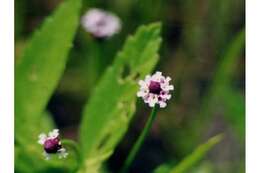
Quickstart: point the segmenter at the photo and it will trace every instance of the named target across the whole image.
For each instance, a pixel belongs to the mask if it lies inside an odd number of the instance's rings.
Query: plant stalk
[[[159,106],[160,105],[156,104],[153,109],[151,113],[147,122],[146,123],[145,127],[142,132],[138,139],[135,143],[128,156],[121,170],[120,169],[120,173],[126,173],[128,170],[133,161],[136,156],[136,155],[140,149],[143,143],[145,138],[147,135],[149,131],[152,126],[154,120],[158,111]]]
[[[77,158],[78,162],[77,162],[79,167],[80,163],[81,165],[82,159],[82,155],[79,149],[78,145],[75,141],[67,139],[63,139],[65,140],[62,140],[62,145],[65,146],[65,150],[66,148],[66,146],[73,149],[75,152],[75,154]]]

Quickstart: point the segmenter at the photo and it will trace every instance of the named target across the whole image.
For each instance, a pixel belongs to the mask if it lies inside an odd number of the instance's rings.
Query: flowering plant
[[[128,34],[126,27],[119,16],[123,14],[117,14],[100,9],[94,8],[88,10],[80,16],[82,4],[80,0],[66,0],[43,24],[40,30],[32,37],[20,58],[18,59],[15,72],[16,76],[15,90],[16,94],[15,103],[15,120],[16,169],[18,173],[43,172],[60,172],[95,173],[108,170],[102,165],[113,155],[118,144],[123,141],[137,109],[143,107],[152,113],[148,116],[141,117],[146,120],[137,138],[127,153],[119,167],[121,173],[129,172],[138,154],[158,115],[164,111],[173,109],[175,100],[170,98],[175,95],[174,86],[179,90],[178,84],[170,78],[176,75],[172,72],[164,76],[165,72],[157,71],[156,66],[159,60],[159,49],[162,41],[161,34],[161,22],[138,26],[134,35],[128,36],[122,48],[114,58],[109,59],[114,53],[107,53],[106,49],[114,51],[113,43],[119,35],[120,30]],[[61,90],[64,83],[69,84],[69,93],[73,93],[81,87],[89,91],[86,95],[80,93],[86,103],[80,104],[82,111],[79,127],[73,135],[66,133],[66,129],[62,128],[62,122],[58,122],[50,109],[52,96],[57,88]],[[184,173],[197,162],[216,144],[222,139],[222,134],[212,138],[202,145],[186,158],[174,167],[170,166],[170,172]],[[69,57],[74,59],[81,58],[87,63],[68,63],[68,66],[80,66],[82,70],[68,71],[64,70]],[[68,114],[71,119],[77,116],[75,112],[61,110]],[[79,74],[84,80],[75,81]],[[89,71],[93,72],[93,76],[89,76]],[[64,72],[69,74],[63,78]],[[85,55],[90,59],[85,61]],[[74,42],[74,38],[81,38]],[[67,77],[71,80],[67,83]],[[41,132],[49,132],[48,135]],[[91,81],[92,77],[96,80]]]
[[[62,145],[59,136],[59,131],[58,129],[54,129],[54,130],[48,133],[48,135],[44,134],[46,133],[41,133],[39,136],[39,138],[38,143],[42,145],[43,145],[44,151],[43,153],[47,161],[48,159],[49,161],[51,153],[52,154],[58,154],[58,157],[61,158],[66,158],[68,154],[66,151],[66,150]]]
[[[141,80],[139,81],[140,89],[137,94],[138,97],[142,97],[145,103],[149,103],[147,104],[151,107],[154,107],[157,103],[162,108],[166,107],[166,101],[170,99],[171,98],[171,94],[170,91],[174,89],[172,84],[171,86],[169,83],[171,79],[170,77],[164,77],[161,72],[156,72],[155,74],[151,76],[149,75],[146,76],[145,80]]]

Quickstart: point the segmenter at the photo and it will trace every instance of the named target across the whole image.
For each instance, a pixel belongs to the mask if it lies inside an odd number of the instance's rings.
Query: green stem
[[[143,143],[145,138],[147,135],[149,131],[152,126],[154,120],[156,116],[158,109],[159,108],[157,104],[156,104],[151,113],[147,122],[146,123],[145,127],[142,132],[138,139],[135,143],[133,148],[131,149],[130,153],[127,158],[121,170],[120,169],[120,173],[126,173],[128,170],[135,157]]]
[[[78,164],[79,164],[81,163],[82,159],[80,151],[78,145],[75,141],[67,139],[63,139],[65,140],[62,140],[62,145],[65,146],[64,148],[66,149],[66,146],[73,149],[75,152],[76,158],[77,156]]]

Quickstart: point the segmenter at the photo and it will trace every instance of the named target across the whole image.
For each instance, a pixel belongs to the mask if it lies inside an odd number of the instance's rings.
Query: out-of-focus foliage
[[[44,111],[49,99],[57,84],[64,70],[68,53],[72,45],[72,41],[78,24],[80,5],[80,0],[74,1],[70,0],[61,5],[61,7],[51,17],[47,18],[40,31],[36,31],[31,40],[23,55],[16,64],[15,77],[16,75],[15,91],[16,95],[15,99],[16,107],[15,111],[16,117],[16,131],[17,137],[23,136],[19,134],[28,134],[28,128],[27,123],[30,124],[29,127],[35,126],[36,128],[30,130],[29,134],[30,138],[41,123],[39,119]],[[33,120],[35,120],[35,124],[32,125]],[[23,121],[23,125],[19,123]],[[25,139],[26,135],[22,137]]]
[[[169,165],[162,165],[157,168],[154,172],[155,173],[185,173],[190,171],[194,166],[196,164],[206,155],[211,148],[221,141],[222,137],[222,135],[218,135],[211,138],[205,143],[196,148],[191,154],[187,156],[179,163],[171,168],[171,166]]]
[[[68,53],[71,48],[76,29],[78,25],[81,2],[80,0],[67,0],[57,9],[51,17],[47,18],[40,30],[35,32],[22,57],[17,60],[15,71],[15,130],[16,152],[16,170],[19,172],[46,172],[47,166],[54,167],[58,173],[58,168],[62,170],[67,170],[60,161],[56,163],[44,161],[41,148],[37,143],[37,137],[42,132],[46,132],[53,128],[53,123],[48,114],[44,113],[49,99],[56,87],[60,77],[64,70]]]
[[[210,114],[210,111],[214,111],[214,106],[223,100],[223,106],[226,110],[225,118],[229,121],[238,134],[238,136],[244,139],[245,131],[245,102],[243,96],[239,92],[232,88],[231,84],[235,68],[236,68],[239,56],[243,49],[245,41],[245,30],[241,30],[230,44],[222,57],[216,72],[210,89],[208,94],[205,98],[203,107],[202,108],[202,116],[206,114]]]
[[[183,173],[187,172],[199,161],[205,156],[210,149],[218,143],[219,143],[222,138],[221,134],[210,139],[204,144],[203,144],[193,151],[193,153],[188,156],[171,170],[170,173]]]
[[[118,53],[112,66],[108,68],[98,84],[83,112],[83,118],[80,131],[82,150],[85,157],[83,168],[84,172],[98,172],[97,170],[100,166],[102,162],[112,154],[115,147],[126,131],[129,123],[135,111],[136,94],[138,89],[137,82],[138,80],[143,78],[146,74],[150,73],[158,60],[158,56],[157,52],[159,48],[161,40],[160,35],[160,24],[153,24],[146,26],[141,26],[134,36],[130,36],[127,40],[121,52]]]

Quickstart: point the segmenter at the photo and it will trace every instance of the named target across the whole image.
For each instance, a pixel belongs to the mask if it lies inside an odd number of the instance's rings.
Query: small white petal
[[[45,152],[43,152],[43,154],[45,158],[45,160],[50,160],[51,157],[50,154],[49,154]]]
[[[170,77],[166,77],[166,79],[165,79],[168,84],[171,80],[171,78]]]
[[[160,103],[159,101],[160,108],[165,108],[167,104],[165,102],[161,101]]]
[[[143,99],[145,103],[149,103],[150,102],[149,97],[149,95],[147,95],[143,97]]]
[[[65,158],[69,155],[68,154],[65,148],[61,148],[58,152],[58,156],[61,160],[61,158]]]
[[[165,97],[168,101],[171,97],[171,94],[167,94],[166,96],[165,94]]]
[[[137,92],[137,96],[140,97],[142,97],[146,95],[147,94],[142,91],[138,91],[140,92]]]
[[[150,102],[147,104],[151,107],[154,107],[155,105],[155,103],[154,102]]]
[[[169,85],[165,88],[168,90],[174,90],[174,86],[173,85]]]
[[[152,77],[152,79],[151,80],[159,82],[161,82],[161,79],[163,79],[162,73],[160,72],[156,72]]]
[[[51,138],[57,138],[59,135],[59,129],[54,129],[53,131],[49,132],[48,136]]]
[[[140,79],[139,84],[141,89],[148,89],[147,83],[141,80]]]
[[[143,80],[139,80],[138,84],[141,86],[146,85],[146,84]]]
[[[162,76],[162,72],[158,71],[154,74],[157,76],[161,76],[160,77]]]
[[[151,76],[150,75],[146,75],[145,78],[144,82],[147,83],[149,83],[151,79]]]
[[[151,94],[148,99],[148,102],[150,107],[154,107],[155,105],[158,101],[158,97],[152,94]]]
[[[43,133],[42,132],[39,136],[39,138],[38,143],[42,145],[44,144],[47,138],[47,135]]]

